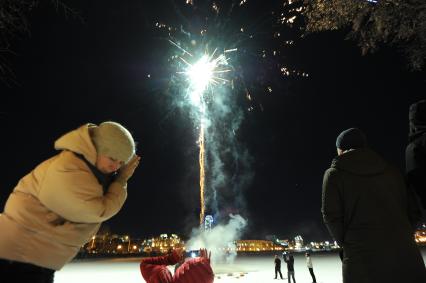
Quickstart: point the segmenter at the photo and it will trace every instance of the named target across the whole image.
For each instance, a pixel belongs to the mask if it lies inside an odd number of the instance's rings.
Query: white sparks
[[[211,55],[205,54],[197,61],[193,64],[189,63],[188,61],[181,57],[181,59],[187,66],[186,71],[178,72],[186,75],[190,85],[190,98],[191,102],[195,105],[200,105],[204,91],[211,85],[218,84],[222,82],[228,82],[228,80],[223,78],[221,75],[231,71],[228,67],[228,60],[224,54],[228,52],[236,51],[238,49],[230,49],[221,54],[216,57],[214,57],[216,50]]]

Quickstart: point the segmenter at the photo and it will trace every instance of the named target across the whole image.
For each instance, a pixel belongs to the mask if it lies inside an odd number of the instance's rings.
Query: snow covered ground
[[[122,259],[114,259],[73,262],[67,265],[60,271],[55,273],[55,283],[92,283],[96,282],[109,283],[144,283],[139,271],[139,258],[124,258]],[[270,256],[248,256],[238,257],[234,264],[219,264],[212,266],[215,273],[215,282],[231,283],[236,282],[258,283],[277,282],[287,282],[287,280],[274,280],[274,259],[272,255]],[[312,258],[317,282],[322,283],[341,283],[341,263],[337,254],[323,254],[313,253]],[[296,282],[301,283],[308,283],[312,282],[309,272],[305,264],[305,259],[303,254],[295,254],[295,272]],[[282,267],[283,276],[287,277],[284,261]],[[426,262],[426,248],[421,251]]]

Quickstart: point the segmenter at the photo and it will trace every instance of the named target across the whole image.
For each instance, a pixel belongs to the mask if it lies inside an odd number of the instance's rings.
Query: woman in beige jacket
[[[120,124],[113,122],[104,122],[99,125],[87,124],[64,135],[55,142],[55,147],[60,153],[41,163],[32,171],[21,179],[10,195],[0,216],[0,266],[1,282],[39,282],[53,282],[54,272],[60,269],[76,255],[81,247],[97,232],[102,222],[114,216],[122,207],[127,196],[127,181],[133,174],[141,158],[135,154],[135,143],[130,133]]]

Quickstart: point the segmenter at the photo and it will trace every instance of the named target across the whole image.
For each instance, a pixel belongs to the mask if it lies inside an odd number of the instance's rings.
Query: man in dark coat
[[[281,271],[281,261],[278,256],[279,255],[275,255],[274,264],[275,262],[275,278],[273,279],[277,279],[277,276],[279,272],[279,274],[281,279],[283,279],[283,277]]]
[[[426,270],[422,257],[413,237],[413,224],[417,219],[409,214],[416,209],[409,208],[418,205],[407,196],[407,189],[403,178],[399,171],[388,164],[375,152],[368,148],[365,136],[359,129],[351,128],[341,133],[337,139],[336,144],[338,156],[333,159],[331,167],[325,173],[323,183],[322,212],[324,221],[333,237],[343,249],[343,283],[366,283],[397,282],[411,283],[426,282]]]
[[[294,264],[294,258],[292,254],[286,254],[284,258],[284,260],[287,264],[288,278],[288,283],[291,283],[291,278],[293,279],[293,283],[296,283],[295,277]]]
[[[409,188],[416,192],[420,199],[424,210],[426,207],[426,100],[422,100],[411,105],[409,111],[409,143],[406,148],[406,179]]]

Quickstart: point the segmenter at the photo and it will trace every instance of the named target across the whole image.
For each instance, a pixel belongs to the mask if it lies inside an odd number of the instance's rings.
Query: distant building
[[[418,245],[426,245],[426,225],[424,224],[420,227],[422,228],[417,229],[414,236],[415,236],[415,240]]]
[[[91,254],[120,254],[137,253],[141,252],[141,240],[137,239],[132,239],[127,235],[115,235],[117,234],[110,235],[108,232],[107,234],[97,235],[93,236],[89,242],[82,247],[82,251]]]
[[[302,250],[304,248],[304,244],[302,236],[298,235],[294,238],[295,246],[293,247],[297,250]]]
[[[280,245],[274,243],[274,242],[267,240],[238,240],[234,243],[236,244],[237,252],[258,252],[277,251],[281,251],[285,249]]]
[[[148,239],[143,241],[143,251],[146,252],[150,253],[152,252],[164,254],[176,248],[183,248],[184,246],[184,241],[181,240],[180,237],[175,234],[161,234],[159,237],[155,238]]]
[[[312,251],[327,251],[340,248],[336,241],[332,242],[326,241],[322,241],[320,242],[310,242],[305,248]]]

